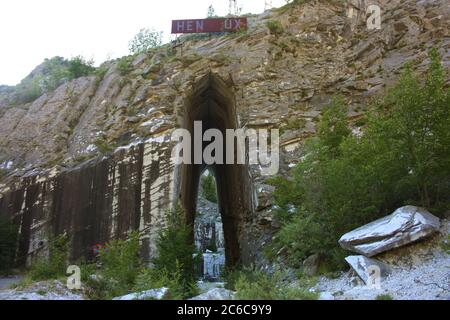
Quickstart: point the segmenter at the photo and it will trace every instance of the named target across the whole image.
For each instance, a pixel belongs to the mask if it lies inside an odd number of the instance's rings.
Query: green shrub
[[[87,264],[81,263],[81,278],[86,288],[87,295],[92,299],[109,299],[132,292],[138,292],[165,287],[169,289],[164,299],[182,299],[197,294],[196,281],[195,282],[196,273],[195,268],[199,262],[197,258],[193,257],[194,247],[189,244],[187,226],[171,222],[168,227],[162,231],[157,246],[160,253],[158,257],[154,259],[154,268],[143,268],[139,255],[139,236],[137,232],[132,233],[127,240],[111,240],[100,253],[98,264]]]
[[[101,66],[96,69],[95,73],[94,73],[97,78],[98,83],[102,81],[104,78],[109,69],[109,68],[106,64],[102,64]]]
[[[277,270],[273,275],[270,275],[261,271],[255,271],[251,273],[243,273],[238,279],[235,285],[236,291],[236,299],[241,300],[314,300],[318,298],[317,293],[309,291],[309,287],[304,287],[299,284],[293,286],[288,279],[285,279],[283,273]]]
[[[146,52],[151,49],[158,47],[162,45],[162,40],[163,32],[160,32],[153,29],[141,29],[129,43],[129,49],[132,54],[137,54]]]
[[[57,279],[66,276],[67,263],[68,261],[69,237],[65,234],[61,235],[53,236],[48,239],[49,252],[48,257],[41,257],[36,260],[31,266],[28,275],[32,281],[37,281],[53,279]]]
[[[83,76],[87,76],[92,74],[96,71],[92,60],[87,60],[80,56],[75,57],[69,60],[57,56],[50,59],[45,59],[42,65],[35,70],[18,85],[14,89],[14,104],[22,104],[31,102],[35,100],[43,94],[54,90],[66,82]]]
[[[160,271],[152,268],[146,268],[141,270],[136,279],[133,291],[138,292],[165,287],[167,287],[171,280],[169,279],[171,278],[168,274],[168,272],[164,270]]]
[[[41,87],[42,79],[41,77],[37,77],[29,81],[25,82],[23,81],[16,87],[15,91],[15,95],[13,103],[16,104],[23,104],[31,102],[35,100],[40,97],[44,93]]]
[[[170,274],[165,269],[161,270],[149,268],[150,269],[143,269],[136,279],[136,283],[133,291],[140,292],[152,289],[157,289],[165,287],[169,289],[163,298],[163,299],[172,300],[181,300],[188,296],[193,296],[197,294],[198,290],[194,282],[186,284],[182,277],[182,270],[181,265],[178,264],[177,269],[174,273]]]
[[[248,278],[250,278],[254,276],[253,274],[254,270],[247,268],[239,268],[235,267],[233,268],[224,268],[222,275],[223,278],[225,283],[224,287],[229,290],[236,291],[236,284],[241,277]]]
[[[106,154],[111,152],[115,149],[116,145],[115,143],[109,143],[102,137],[98,137],[93,143],[102,154]]]
[[[61,57],[55,57],[50,59],[46,59],[44,62],[43,74],[44,74],[43,80],[45,91],[50,91],[54,90],[64,83],[73,79],[93,74],[95,71],[92,60],[87,60],[81,56],[77,56],[69,60],[67,60]]]
[[[100,277],[102,282],[106,283],[104,293],[105,297],[110,298],[128,293],[133,287],[141,265],[141,261],[139,255],[139,234],[136,232],[132,232],[127,240],[113,240],[108,243],[104,249],[100,250],[99,257],[99,261],[101,266]]]
[[[124,57],[120,59],[117,65],[117,69],[122,76],[124,76],[131,72],[133,68],[132,63],[133,56],[128,56],[130,57]]]
[[[68,61],[68,71],[70,75],[70,78],[73,79],[94,74],[95,70],[97,69],[93,66],[94,62],[93,60],[87,60],[81,56],[76,56]]]
[[[0,219],[0,274],[6,274],[14,267],[14,263],[17,244],[17,240],[18,232],[17,228],[11,221],[4,219]]]
[[[201,188],[202,194],[204,198],[211,202],[216,203],[218,202],[217,196],[216,183],[215,178],[210,174],[206,175],[201,176]]]
[[[271,21],[266,22],[266,25],[272,35],[274,35],[278,36],[284,33],[284,29],[282,25],[279,21],[273,20],[269,20]]]
[[[176,209],[167,216],[168,225],[162,230],[156,243],[158,255],[153,261],[154,267],[156,271],[169,276],[169,279],[174,280],[175,277],[180,277],[176,280],[180,283],[179,287],[183,289],[175,295],[180,295],[184,298],[195,294],[192,290],[195,286],[198,270],[198,266],[200,262],[200,255],[196,253],[195,245],[191,242],[191,232],[190,228],[186,223],[183,216],[182,209],[177,205]]]
[[[271,179],[270,183],[276,186],[275,199],[280,209],[277,213],[277,218],[283,225],[266,252],[271,259],[280,252],[292,266],[298,267],[303,259],[317,252],[329,263],[341,269],[344,253],[336,241],[346,232],[381,217],[406,204],[417,204],[428,208],[438,215],[450,205],[450,119],[450,91],[444,87],[445,77],[436,50],[431,50],[431,62],[426,80],[424,84],[407,68],[396,86],[389,90],[385,98],[377,102],[367,117],[366,130],[361,138],[351,135],[346,123],[346,107],[342,99],[336,99],[325,112],[320,124],[317,137],[311,138],[305,142],[303,159],[293,170],[291,179],[287,180],[279,177]]]
[[[96,274],[98,272],[98,268],[96,264],[94,263],[86,263],[88,262],[81,260],[83,261],[79,261],[76,265],[80,266],[81,278],[82,283],[87,283],[91,280],[91,276]]]

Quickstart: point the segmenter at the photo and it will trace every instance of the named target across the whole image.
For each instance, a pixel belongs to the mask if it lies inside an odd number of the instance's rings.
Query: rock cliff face
[[[304,138],[314,134],[322,111],[335,94],[342,94],[348,103],[349,122],[357,129],[357,120],[364,112],[367,99],[382,93],[384,89],[395,81],[403,64],[411,60],[418,72],[424,71],[428,62],[427,49],[432,46],[439,48],[445,68],[450,67],[450,9],[446,0],[422,1],[370,1],[382,8],[381,30],[367,30],[365,18],[367,2],[354,0],[346,2],[311,1],[305,4],[285,7],[250,18],[250,31],[227,36],[185,40],[182,54],[168,55],[167,47],[148,53],[106,63],[104,76],[78,78],[26,105],[10,105],[10,88],[0,88],[0,217],[12,218],[20,227],[19,262],[24,262],[45,247],[45,234],[49,232],[66,232],[72,236],[72,259],[87,254],[91,245],[104,242],[113,237],[121,237],[131,230],[142,230],[143,257],[150,259],[154,253],[154,240],[164,221],[164,213],[179,198],[189,222],[194,222],[198,180],[204,166],[173,166],[170,160],[173,144],[170,140],[171,132],[179,126],[192,131],[193,120],[202,120],[210,127],[222,130],[233,128],[281,128],[280,174],[285,174],[298,158],[298,151]],[[224,165],[213,168],[218,184],[220,210],[223,222],[227,263],[252,262],[260,258],[261,247],[270,240],[273,227],[270,197],[258,166]],[[266,26],[267,21],[279,21],[283,27],[283,32],[271,32]]]

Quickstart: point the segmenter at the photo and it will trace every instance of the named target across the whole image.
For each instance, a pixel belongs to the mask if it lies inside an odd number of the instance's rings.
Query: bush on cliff
[[[445,75],[436,50],[431,50],[429,54],[431,61],[425,83],[421,84],[418,76],[414,75],[408,65],[405,69],[398,84],[387,92],[385,97],[374,104],[374,110],[369,114],[363,135],[359,137],[351,134],[346,122],[346,106],[342,100],[335,100],[325,113],[319,127],[318,136],[306,141],[303,160],[294,168],[291,179],[287,180],[279,177],[271,180],[276,187],[275,198],[280,208],[277,218],[283,223],[267,253],[271,258],[276,253],[282,253],[289,263],[297,268],[308,255],[318,253],[338,268],[342,265],[344,251],[339,248],[337,241],[341,235],[361,225],[386,215],[404,204],[414,204],[427,207],[434,213],[438,214],[450,207],[450,106],[450,90],[445,89]]]
[[[53,279],[57,279],[66,276],[66,272],[68,259],[68,251],[69,237],[65,234],[49,237],[48,242],[48,257],[41,257],[34,261],[31,266],[28,275],[32,281],[39,281]]]
[[[137,54],[144,53],[153,48],[160,47],[162,43],[163,32],[157,31],[153,29],[146,29],[144,28],[139,31],[129,43],[129,50],[132,55]]]
[[[274,35],[278,36],[284,33],[284,29],[282,25],[281,22],[280,22],[276,20],[271,20],[267,22],[266,25],[272,35]]]
[[[61,57],[54,57],[50,59],[45,59],[42,65],[38,67],[27,77],[21,81],[21,83],[14,88],[15,93],[13,103],[18,104],[23,104],[31,102],[35,100],[43,94],[54,90],[64,83],[71,80],[84,76],[92,75],[96,69],[93,65],[94,64],[93,60],[87,60],[81,56],[78,56],[71,59],[65,59]]]

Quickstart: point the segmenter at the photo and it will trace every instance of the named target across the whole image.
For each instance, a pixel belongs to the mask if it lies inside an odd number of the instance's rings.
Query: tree
[[[215,10],[212,4],[208,7],[207,17],[209,18],[216,17]]]
[[[386,96],[371,106],[362,137],[350,134],[345,115],[345,105],[342,100],[335,99],[322,118],[317,136],[306,141],[302,161],[294,168],[290,180],[279,177],[271,181],[276,187],[275,196],[279,211],[277,215],[282,226],[268,252],[284,252],[287,262],[297,267],[308,255],[318,253],[338,267],[344,253],[338,246],[339,237],[351,230],[392,212],[399,207],[408,204],[424,206],[437,215],[450,209],[450,125],[450,90],[445,87],[445,74],[437,51],[433,49],[429,52],[430,63],[424,83],[407,65],[397,85],[388,90]]]
[[[445,75],[437,50],[433,48],[429,51],[430,63],[428,72],[424,86],[420,82],[418,77],[413,74],[409,65],[407,65],[400,82],[385,99],[385,105],[392,109],[390,120],[391,126],[390,131],[392,139],[396,138],[397,143],[392,146],[398,149],[399,155],[404,161],[409,173],[406,179],[416,185],[422,206],[430,207],[430,205],[438,199],[432,199],[433,195],[438,198],[442,195],[435,191],[448,189],[449,185],[443,177],[450,175],[450,132],[449,128],[450,114],[450,91],[445,88]]]
[[[167,214],[167,226],[162,229],[156,242],[158,256],[153,259],[154,269],[163,274],[167,274],[171,277],[181,277],[176,281],[181,281],[180,285],[183,287],[181,295],[188,296],[192,291],[197,275],[197,267],[200,262],[200,257],[196,252],[195,246],[192,242],[191,233],[191,227],[187,224],[183,215],[183,211],[178,203],[175,209]]]
[[[129,43],[129,49],[132,54],[136,54],[145,52],[152,48],[161,47],[162,41],[163,32],[152,29],[141,29]]]
[[[217,198],[216,183],[214,177],[210,174],[201,177],[201,188],[203,197],[209,201],[215,203],[217,203],[218,199]]]

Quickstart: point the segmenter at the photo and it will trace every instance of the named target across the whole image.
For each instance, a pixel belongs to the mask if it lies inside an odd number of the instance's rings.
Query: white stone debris
[[[440,227],[440,220],[425,209],[413,206],[405,206],[398,209],[392,214],[351,231],[342,236],[339,243],[343,248],[370,257],[378,254],[407,244],[413,242],[430,235],[438,231]]]
[[[233,300],[235,295],[235,292],[222,288],[214,288],[204,293],[190,299],[191,300]]]
[[[168,288],[164,287],[162,288],[156,289],[152,289],[145,291],[132,293],[122,296],[113,298],[112,300],[126,300],[124,301],[131,300],[147,300],[149,299],[160,300],[164,297],[168,290]]]

